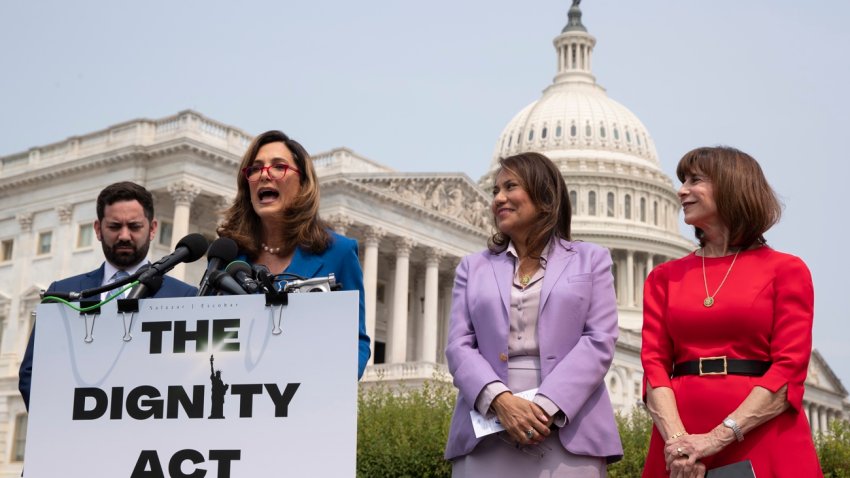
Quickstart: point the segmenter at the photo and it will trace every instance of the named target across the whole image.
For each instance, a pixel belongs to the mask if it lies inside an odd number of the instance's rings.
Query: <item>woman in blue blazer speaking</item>
[[[319,193],[318,180],[311,160],[304,147],[280,131],[273,130],[261,134],[252,141],[242,159],[237,178],[237,193],[233,203],[225,213],[225,220],[217,231],[220,236],[233,239],[249,262],[266,266],[271,273],[309,278],[334,274],[344,290],[359,290],[359,345],[358,378],[362,376],[370,354],[370,340],[366,333],[362,269],[359,264],[356,241],[333,232],[326,223],[319,218]]]

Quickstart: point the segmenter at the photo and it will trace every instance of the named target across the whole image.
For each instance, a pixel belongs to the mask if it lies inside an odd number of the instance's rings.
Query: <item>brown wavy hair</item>
[[[283,211],[282,253],[289,254],[298,246],[315,253],[321,253],[329,247],[331,240],[327,224],[319,218],[319,188],[318,179],[310,157],[302,145],[279,130],[271,130],[258,135],[251,143],[243,156],[237,172],[237,193],[232,205],[225,211],[223,223],[216,229],[219,236],[232,238],[238,245],[241,251],[253,259],[258,257],[263,229],[261,220],[254,210],[251,201],[248,182],[241,170],[252,164],[261,147],[270,143],[281,142],[289,149],[300,172],[300,191],[293,199],[291,204]]]
[[[521,187],[527,192],[532,202],[539,212],[538,220],[531,226],[526,241],[526,247],[531,257],[537,258],[553,237],[571,241],[571,219],[572,209],[566,184],[559,170],[549,158],[539,153],[530,152],[499,159],[500,167],[496,174],[503,170],[512,173],[517,177]],[[488,248],[494,255],[503,252],[508,246],[510,237],[497,230],[488,241]],[[492,219],[495,227],[496,221],[495,214]]]
[[[746,248],[758,243],[767,244],[763,234],[779,221],[782,210],[782,206],[776,194],[767,181],[757,161],[745,152],[727,146],[700,147],[685,154],[677,165],[676,173],[679,180],[684,182],[685,176],[699,173],[708,177],[711,181],[719,218],[729,230],[731,246]],[[704,231],[695,227],[695,235],[701,246],[705,246]]]

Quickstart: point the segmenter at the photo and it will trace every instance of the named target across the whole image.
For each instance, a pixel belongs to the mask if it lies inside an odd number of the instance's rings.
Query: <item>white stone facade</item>
[[[479,183],[460,173],[409,173],[395,171],[342,147],[314,157],[322,192],[321,214],[340,232],[358,240],[364,276],[367,330],[373,341],[373,355],[363,383],[381,380],[414,384],[446,373],[444,351],[455,266],[464,255],[483,249],[490,232],[488,181],[500,156],[531,150],[547,153],[559,167],[574,197],[574,238],[600,243],[612,250],[621,329],[614,362],[606,378],[615,408],[628,411],[641,400],[640,331],[643,281],[654,265],[687,254],[695,245],[678,233],[678,203],[671,179],[661,171],[652,138],[636,116],[606,95],[591,73],[591,56],[596,40],[587,33],[573,9],[568,27],[555,39],[557,71],[553,84],[534,102],[512,118],[498,139],[494,157]],[[135,120],[0,158],[0,478],[20,476],[25,410],[17,390],[17,373],[25,348],[39,291],[54,280],[97,268],[103,259],[99,244],[91,233],[96,196],[103,187],[115,181],[133,180],[153,191],[160,231],[150,251],[152,260],[169,253],[184,234],[198,231],[213,240],[220,211],[233,200],[238,163],[252,136],[189,110],[158,120]],[[815,432],[825,429],[829,420],[848,417],[847,392],[820,355],[814,351],[803,405]],[[203,273],[203,260],[171,273],[195,284]]]

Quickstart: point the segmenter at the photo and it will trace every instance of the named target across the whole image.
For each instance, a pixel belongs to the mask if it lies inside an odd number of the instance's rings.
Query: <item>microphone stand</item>
[[[121,287],[137,280],[149,267],[144,266],[135,273],[129,276],[119,280],[94,288],[87,289],[80,292],[52,292],[48,294],[46,292],[42,293],[42,299],[45,297],[55,297],[72,301],[77,301],[94,296],[98,296],[102,293]]]

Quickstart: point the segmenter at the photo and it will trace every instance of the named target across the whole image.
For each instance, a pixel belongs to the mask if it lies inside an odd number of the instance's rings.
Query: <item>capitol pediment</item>
[[[467,177],[461,173],[435,174],[379,173],[375,174],[344,175],[344,180],[349,181],[383,199],[412,209],[420,213],[435,214],[447,220],[460,222],[474,229],[488,233],[491,223],[489,209],[490,198]],[[326,180],[330,185],[334,183],[334,177]]]
[[[808,368],[807,376],[805,381],[806,385],[814,386],[823,390],[839,394],[845,397],[849,394],[841,382],[818,351],[813,349]]]

